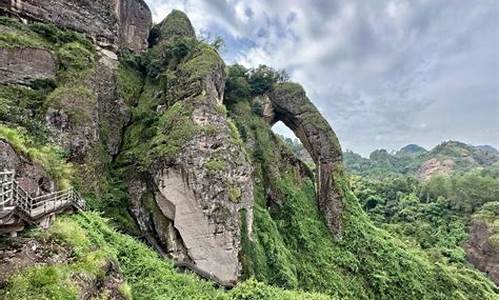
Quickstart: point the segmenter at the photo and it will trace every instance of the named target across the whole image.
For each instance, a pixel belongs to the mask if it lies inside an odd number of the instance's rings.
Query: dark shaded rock
[[[146,49],[148,45],[147,39],[152,25],[152,19],[150,10],[146,3],[142,0],[121,0],[119,6],[119,32],[120,48],[126,48],[138,52],[140,52]]]
[[[342,170],[342,153],[340,145],[336,135],[328,123],[317,109],[307,97],[304,90],[300,85],[292,83],[284,83],[276,85],[268,95],[273,107],[274,113],[267,112],[268,117],[275,116],[269,123],[273,124],[278,121],[282,121],[287,126],[291,129],[300,140],[309,153],[316,165],[316,182],[317,196],[319,208],[325,217],[328,227],[335,236],[340,237],[342,228],[342,194],[340,188],[337,187],[336,180]]]
[[[99,46],[114,50],[125,48],[138,52],[142,51],[147,48],[147,39],[152,21],[150,10],[143,0],[113,0],[107,1],[83,0],[22,0],[16,1],[0,0],[0,9],[9,14],[18,16],[24,19],[36,21],[51,22],[59,26],[85,33],[94,39]]]
[[[98,119],[100,131],[99,133],[101,140],[104,144],[108,153],[113,156],[118,154],[119,148],[121,144],[122,134],[123,129],[130,119],[130,114],[129,109],[120,96],[117,89],[117,69],[110,66],[114,63],[113,60],[104,56],[100,61],[96,70],[89,82],[91,89],[96,92],[97,96]]]
[[[498,287],[499,281],[498,265],[499,267],[498,237],[496,233],[491,232],[487,223],[480,219],[473,219],[469,229],[469,233],[470,237],[465,246],[468,261],[474,265],[478,269],[486,273],[490,279],[492,279]],[[497,239],[497,244],[493,243],[490,239]]]
[[[23,189],[31,195],[39,195],[54,191],[56,188],[56,184],[45,170],[39,165],[33,162],[23,155],[15,151],[15,150],[7,141],[0,139],[0,170],[15,170],[15,179]]]
[[[55,79],[56,71],[56,62],[49,50],[32,48],[0,48],[0,84],[18,84],[29,85],[38,80]]]

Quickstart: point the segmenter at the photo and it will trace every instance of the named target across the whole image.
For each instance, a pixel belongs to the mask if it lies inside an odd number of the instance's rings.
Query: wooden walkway
[[[71,186],[71,188],[35,197],[30,196],[14,179],[14,171],[4,171],[0,173],[0,228],[10,226],[16,222],[16,220],[21,220],[29,224],[37,224],[39,220],[57,213],[60,213],[68,208],[72,207],[78,210],[85,210],[85,201]]]

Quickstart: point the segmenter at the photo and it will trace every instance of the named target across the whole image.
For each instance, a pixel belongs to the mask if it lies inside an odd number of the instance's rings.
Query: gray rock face
[[[469,240],[465,243],[465,249],[468,261],[474,265],[478,269],[486,273],[490,279],[492,279],[498,287],[499,281],[499,254],[498,243],[496,246],[492,239],[497,236],[494,233],[485,221],[478,219],[473,219],[469,228],[470,234]]]
[[[317,167],[316,181],[317,197],[320,210],[324,215],[328,226],[331,232],[337,237],[341,237],[342,223],[342,194],[340,188],[337,187],[335,176],[336,172],[341,172],[342,168],[342,153],[340,144],[335,133],[317,109],[306,96],[305,92],[300,85],[289,83],[277,84],[268,96],[272,104],[273,114],[267,109],[266,116],[273,125],[276,121],[281,121],[291,129],[300,140],[311,156]]]
[[[116,50],[120,48],[127,48],[136,52],[140,52],[147,48],[147,40],[152,21],[150,10],[143,0],[112,0],[106,1],[84,0],[0,0],[0,9],[9,14],[18,16],[25,19],[38,21],[51,22],[59,26],[85,33],[94,39],[100,47]]]
[[[45,170],[39,165],[33,162],[26,157],[16,152],[12,146],[7,142],[1,139],[0,140],[0,170],[15,170],[15,178],[23,189],[31,195],[38,195],[54,191],[56,187],[55,183]]]
[[[135,209],[142,214],[137,215],[138,219],[147,220],[146,214],[153,215],[150,221],[155,229],[160,244],[165,252],[178,261],[192,263],[197,269],[212,275],[220,282],[230,285],[237,281],[242,271],[238,256],[241,237],[240,229],[242,221],[247,222],[247,228],[252,228],[252,205],[253,201],[252,168],[242,148],[232,140],[231,133],[225,116],[215,110],[220,100],[212,96],[216,91],[204,92],[206,97],[192,113],[192,120],[200,128],[210,127],[216,129],[216,133],[207,133],[202,131],[186,143],[174,161],[166,165],[158,160],[151,171],[153,179],[152,183],[154,192],[154,207]],[[247,212],[247,220],[240,220],[240,212],[244,208]],[[163,228],[158,229],[158,224],[163,216]]]
[[[85,163],[89,154],[99,142],[103,143],[108,154],[112,156],[117,154],[121,143],[122,130],[129,119],[129,110],[117,93],[117,79],[116,69],[109,66],[117,63],[103,56],[99,61],[93,71],[82,81],[81,86],[66,88],[62,94],[56,89],[53,93],[58,95],[56,104],[49,104],[45,118],[53,137],[53,141],[70,152],[70,161],[81,164]],[[87,92],[82,93],[81,89]]]
[[[0,84],[18,84],[29,85],[36,80],[54,79],[56,74],[56,62],[52,55],[48,50],[31,48],[0,48]]]

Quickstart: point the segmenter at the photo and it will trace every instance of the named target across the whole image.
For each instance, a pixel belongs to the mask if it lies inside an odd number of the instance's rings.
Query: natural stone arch
[[[307,97],[305,92],[300,85],[293,83],[282,83],[276,85],[262,100],[262,114],[272,127],[276,122],[281,121],[295,133],[311,156],[316,165],[316,195],[319,208],[326,220],[328,227],[336,237],[340,237],[342,226],[342,194],[334,174],[342,169],[342,152],[337,136],[328,123]]]

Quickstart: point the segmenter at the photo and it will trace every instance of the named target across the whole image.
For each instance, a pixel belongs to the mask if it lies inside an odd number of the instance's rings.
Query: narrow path
[[[85,200],[72,188],[66,189],[35,197],[30,196],[18,183],[14,178],[14,170],[0,172],[0,233],[13,233],[18,231],[22,227],[22,223],[33,224],[39,224],[41,220],[54,214],[62,212],[68,208],[72,207],[78,210],[85,210]]]

